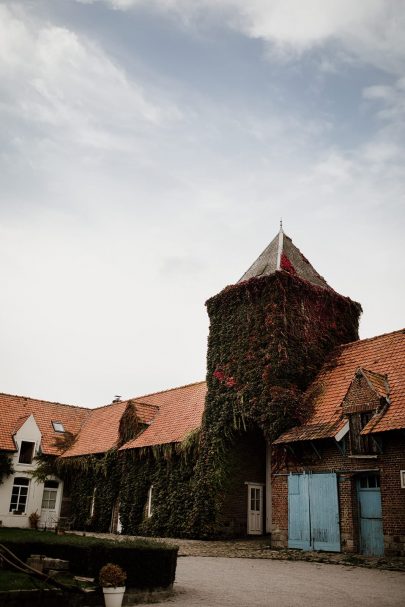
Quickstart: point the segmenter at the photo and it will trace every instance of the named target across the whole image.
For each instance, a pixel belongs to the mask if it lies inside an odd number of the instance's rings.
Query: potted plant
[[[38,529],[38,524],[40,519],[40,515],[35,511],[30,514],[28,518],[29,518],[29,520],[30,528],[34,529]]]
[[[122,602],[125,591],[125,587],[126,573],[120,566],[112,563],[108,563],[101,568],[99,575],[99,582],[103,589],[105,603],[106,607],[121,607]]]

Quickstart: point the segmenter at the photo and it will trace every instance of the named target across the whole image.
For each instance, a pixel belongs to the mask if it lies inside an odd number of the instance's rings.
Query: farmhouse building
[[[280,232],[239,281],[206,302],[210,321],[206,381],[113,403],[93,410],[0,395],[0,412],[8,422],[1,425],[3,483],[0,487],[0,517],[4,525],[27,526],[30,512],[37,510],[44,524],[51,509],[54,522],[69,511],[76,528],[137,534],[194,537],[214,537],[270,534],[273,546],[377,554],[405,554],[405,330],[358,341],[359,304],[334,292],[280,228]],[[12,455],[14,472],[7,477],[6,454]],[[40,480],[33,480],[31,473],[37,466]]]

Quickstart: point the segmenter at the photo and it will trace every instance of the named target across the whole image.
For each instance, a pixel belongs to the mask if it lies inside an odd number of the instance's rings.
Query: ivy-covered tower
[[[190,525],[201,535],[215,535],[222,529],[226,533],[240,533],[240,528],[224,513],[230,510],[224,505],[239,492],[244,495],[243,483],[247,484],[250,479],[238,479],[239,489],[234,486],[235,471],[240,469],[241,462],[255,461],[255,447],[265,440],[269,444],[286,429],[303,421],[310,403],[303,393],[332,350],[338,345],[358,339],[358,321],[362,306],[334,291],[318,273],[280,227],[280,232],[236,284],[227,287],[207,302],[210,325],[207,361],[207,397],[202,429],[200,456],[196,466],[194,494],[195,498]],[[249,432],[254,438],[246,443]],[[252,462],[252,472],[245,473],[254,476]]]

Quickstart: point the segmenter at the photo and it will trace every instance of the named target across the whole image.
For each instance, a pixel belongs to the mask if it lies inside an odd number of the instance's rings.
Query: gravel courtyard
[[[174,596],[159,603],[168,607],[229,607],[343,607],[403,607],[405,603],[405,573],[400,572],[305,562],[236,558],[210,557],[179,557],[178,562]],[[137,607],[147,607],[145,603]]]

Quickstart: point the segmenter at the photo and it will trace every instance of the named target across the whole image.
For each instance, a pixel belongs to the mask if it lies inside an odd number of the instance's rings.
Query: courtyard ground
[[[171,543],[179,547],[178,556],[218,557],[239,558],[316,562],[327,564],[338,564],[371,568],[385,569],[405,572],[405,557],[372,557],[332,552],[321,552],[283,549],[273,550],[269,544],[269,538],[261,536],[243,540],[235,540],[225,541],[221,540],[209,541],[182,539],[160,538],[144,538]],[[105,538],[114,539],[118,541],[127,539],[132,536],[110,534],[92,533],[86,533],[86,535]]]
[[[172,607],[343,607],[405,607],[405,557],[369,557],[327,552],[306,552],[298,550],[275,550],[270,547],[268,537],[226,541],[209,541],[178,539],[154,538],[180,546],[173,597],[154,603]],[[95,536],[114,538],[118,541],[129,536],[88,533]],[[146,603],[137,607],[146,607]]]
[[[210,557],[179,557],[173,597],[157,604],[170,607],[340,607],[403,607],[405,603],[405,573],[399,572],[352,567],[334,566],[329,564],[261,559]],[[137,607],[148,607],[144,604]]]

